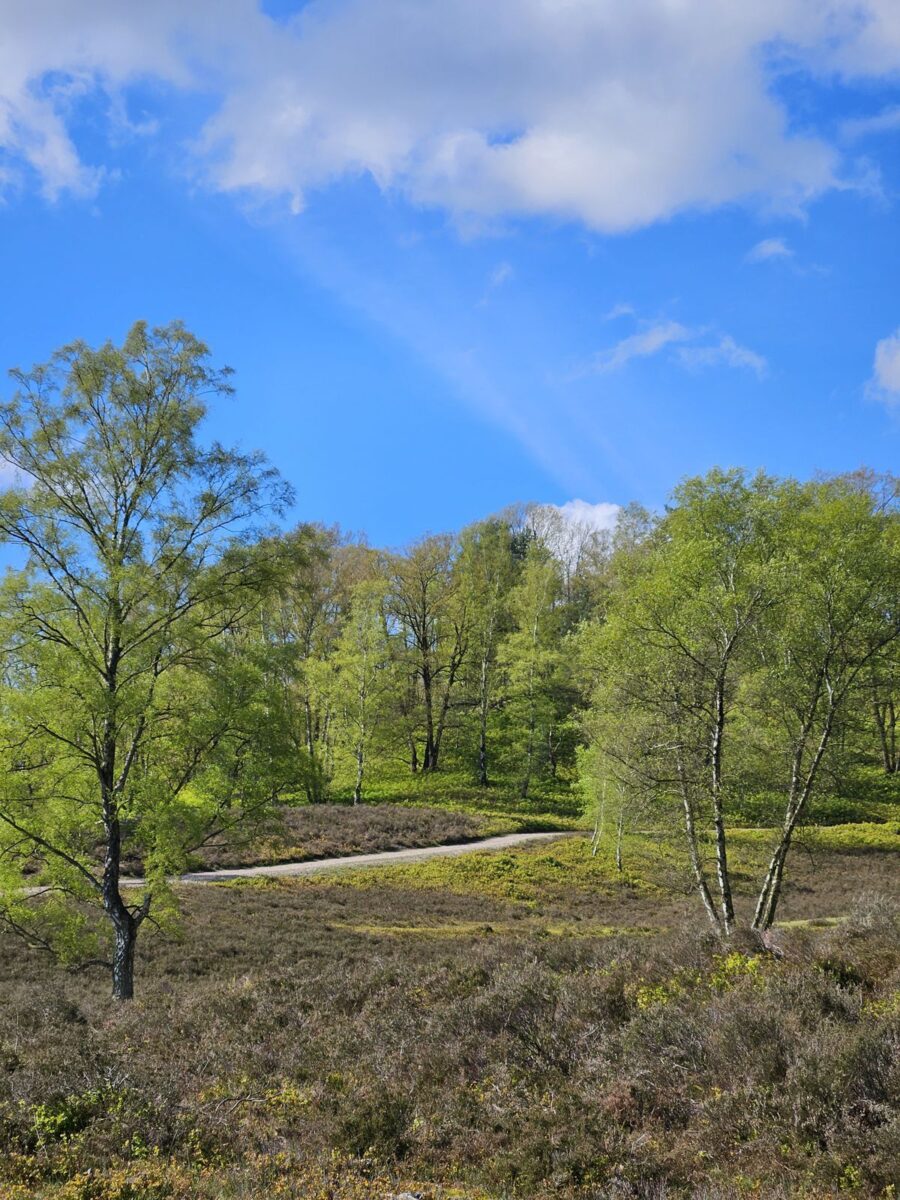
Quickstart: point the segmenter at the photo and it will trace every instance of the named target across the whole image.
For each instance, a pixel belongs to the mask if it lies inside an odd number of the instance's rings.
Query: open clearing
[[[251,1200],[272,1197],[378,1200],[410,1190],[430,1200],[564,1198],[892,1195],[900,1153],[898,1057],[900,1034],[900,948],[896,920],[900,863],[893,827],[809,832],[794,859],[773,958],[738,940],[728,952],[705,934],[695,898],[677,884],[677,857],[659,840],[626,838],[624,872],[615,871],[609,846],[592,859],[586,837],[542,836],[494,851],[452,845],[420,862],[421,848],[371,870],[345,858],[328,866],[305,864],[296,878],[275,868],[178,889],[184,910],[182,939],[146,937],[139,946],[141,988],[134,1004],[110,1011],[103,974],[66,974],[10,937],[0,936],[0,1195],[11,1200]],[[740,907],[750,904],[750,880],[765,846],[748,830],[736,867]]]
[[[402,864],[414,864],[437,858],[456,857],[476,851],[486,852],[504,850],[528,843],[554,840],[572,835],[565,832],[535,832],[509,834],[459,843],[381,851],[368,854],[350,855],[246,867],[222,868],[206,871],[189,872],[179,877],[180,883],[212,883],[241,878],[272,878],[308,875],[351,868],[369,868]],[[139,887],[143,882],[140,878],[128,882]]]

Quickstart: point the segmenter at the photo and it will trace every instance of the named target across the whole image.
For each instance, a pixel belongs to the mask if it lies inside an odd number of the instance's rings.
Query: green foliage
[[[383,741],[379,727],[379,714],[387,708],[397,688],[397,664],[393,661],[385,611],[386,581],[380,578],[360,580],[352,591],[347,618],[338,638],[331,664],[330,694],[338,724],[337,745],[352,762],[354,803],[362,801],[365,770],[373,749]]]
[[[582,736],[573,712],[579,696],[573,654],[561,639],[601,602],[595,575],[604,571],[604,551],[593,530],[566,537],[557,510],[534,507],[471,525],[458,536],[425,537],[401,554],[381,554],[342,540],[337,531],[313,531],[317,550],[294,578],[269,622],[283,667],[282,681],[296,713],[297,740],[316,766],[306,791],[311,802],[352,796],[362,756],[366,799],[386,798],[384,780],[399,780],[392,801],[407,790],[399,775],[435,778],[434,791],[442,791],[439,775],[446,773],[470,787],[515,788],[526,797],[565,794],[573,783],[575,749]]]
[[[612,887],[632,887],[638,890],[652,890],[652,884],[631,875],[620,876],[607,856],[592,856],[585,837],[575,836],[540,844],[496,852],[474,851],[465,855],[431,859],[417,864],[342,871],[339,880],[349,886],[366,889],[385,886],[431,890],[444,890],[457,894],[511,899],[531,903],[582,891],[593,895],[607,891]]]
[[[704,989],[709,993],[727,993],[741,980],[752,979],[762,984],[767,970],[772,966],[771,961],[761,956],[732,951],[722,955],[714,955],[707,970],[680,968],[670,977],[650,983],[641,981],[629,987],[626,993],[633,999],[638,1011],[644,1011],[666,1005]]]
[[[548,820],[551,828],[569,828],[584,824],[581,796],[563,779],[544,778],[538,781],[527,799],[521,797],[519,772],[504,773],[498,770],[489,786],[480,786],[464,766],[447,765],[437,772],[412,774],[407,768],[376,756],[367,784],[367,802],[372,803],[396,803],[442,807],[491,815]],[[352,774],[346,773],[335,780],[334,799],[347,802],[352,799]]]
[[[18,392],[0,411],[0,453],[21,475],[0,497],[0,537],[25,553],[22,569],[7,571],[0,597],[0,765],[6,784],[0,804],[0,913],[15,930],[70,964],[114,950],[118,966],[131,960],[137,928],[148,916],[170,932],[178,929],[178,901],[169,881],[206,844],[257,822],[264,842],[270,811],[286,799],[365,801],[441,807],[475,816],[483,832],[594,827],[595,865],[570,863],[578,887],[611,866],[626,885],[633,871],[624,853],[656,853],[672,881],[692,880],[714,925],[729,934],[735,925],[731,868],[746,869],[751,846],[763,878],[753,925],[763,931],[774,922],[790,843],[812,823],[840,831],[829,844],[890,844],[896,815],[900,543],[896,481],[866,473],[805,483],[718,469],[681,483],[658,520],[630,505],[611,536],[568,521],[555,506],[527,505],[450,534],[430,535],[399,553],[379,552],[318,525],[279,535],[259,522],[282,510],[291,493],[259,456],[199,443],[208,395],[229,392],[228,372],[211,369],[206,348],[179,324],[153,330],[139,322],[121,347],[72,345],[29,373],[15,372]],[[517,857],[470,869],[485,888],[531,895]],[[645,834],[677,825],[687,835],[679,861]],[[141,872],[145,889],[123,894],[122,872]],[[105,940],[88,913],[100,906],[111,924]],[[548,859],[536,873],[548,887],[556,869]],[[756,840],[749,825],[781,830]]]
[[[854,816],[887,818],[890,809],[853,795],[828,794],[826,780],[846,773],[847,749],[871,703],[871,670],[892,652],[900,634],[895,598],[900,590],[900,542],[895,483],[862,475],[808,483],[717,470],[679,485],[672,505],[623,574],[623,585],[612,593],[606,623],[583,629],[578,642],[587,675],[594,680],[593,702],[584,722],[593,749],[581,758],[582,788],[596,812],[610,791],[664,821],[683,823],[696,887],[713,922],[729,931],[734,921],[728,846],[734,825],[755,824],[781,827],[763,874],[754,924],[764,930],[775,919],[790,842],[806,821],[845,822]],[[704,833],[715,834],[715,871],[710,871],[699,849]],[[879,718],[883,735],[891,706],[884,700]],[[882,697],[888,676],[877,676]]]
[[[843,778],[823,784],[820,792],[811,796],[802,824],[820,826],[886,822],[897,819],[900,814],[900,777],[885,774],[879,767],[858,768]],[[775,827],[783,816],[783,794],[778,792],[746,792],[740,791],[733,798],[730,816],[734,825]]]
[[[798,840],[812,849],[821,848],[836,852],[852,852],[856,850],[876,850],[895,851],[900,850],[900,819],[876,823],[859,821],[850,824],[808,827],[804,828]],[[776,836],[776,831],[771,829],[734,829],[732,836],[736,845],[751,845],[770,846]]]
[[[206,395],[228,391],[227,374],[207,367],[208,350],[179,324],[152,331],[139,322],[121,347],[74,344],[28,374],[15,372],[19,390],[0,410],[0,455],[19,470],[21,481],[0,496],[0,539],[25,553],[25,566],[7,573],[0,599],[0,640],[5,654],[0,696],[0,768],[5,776],[0,808],[1,914],[22,933],[67,959],[75,958],[84,904],[100,906],[108,917],[121,969],[114,979],[120,994],[130,994],[130,966],[137,929],[151,909],[163,922],[176,907],[165,876],[180,867],[192,845],[215,827],[268,806],[298,776],[277,694],[269,686],[267,657],[254,622],[262,598],[278,583],[292,548],[255,528],[261,514],[280,511],[290,492],[259,456],[200,446],[195,433],[206,412]],[[124,860],[138,862],[151,887],[131,905],[118,887]]]
[[[66,1141],[83,1130],[96,1117],[106,1111],[112,1099],[109,1093],[102,1089],[95,1088],[83,1093],[68,1095],[55,1102],[39,1103],[31,1107],[28,1114],[30,1135],[36,1148],[43,1148],[49,1143]]]

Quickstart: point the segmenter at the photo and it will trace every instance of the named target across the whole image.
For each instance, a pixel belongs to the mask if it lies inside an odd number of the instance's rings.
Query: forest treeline
[[[0,606],[4,663],[0,717],[0,914],[9,926],[71,963],[95,960],[110,966],[116,997],[132,995],[135,938],[145,920],[165,926],[178,908],[169,880],[203,842],[292,798],[364,800],[372,777],[450,773],[527,798],[577,788],[596,817],[595,832],[636,822],[681,828],[692,882],[712,924],[726,936],[736,925],[728,852],[728,826],[749,797],[762,797],[776,834],[752,923],[763,934],[774,920],[793,834],[844,772],[861,763],[897,776],[900,678],[900,494],[896,480],[864,471],[806,482],[722,469],[680,484],[662,514],[627,505],[611,532],[576,522],[551,505],[522,505],[449,534],[426,535],[402,551],[381,550],[320,524],[279,529],[292,492],[262,457],[202,443],[199,434],[209,397],[231,390],[227,374],[209,367],[207,349],[179,324],[153,330],[138,323],[122,347],[67,346],[44,365],[15,375],[16,393],[0,412],[0,456],[18,475],[0,499],[0,538],[20,556],[6,574]],[[128,889],[122,864],[137,861],[145,877],[142,891]],[[108,939],[90,913],[98,908],[107,919]]]
[[[396,555],[341,541],[336,531],[313,528],[296,533],[313,548],[299,588],[285,601],[276,639],[296,656],[290,682],[308,757],[307,797],[325,799],[335,778],[353,777],[353,799],[363,799],[365,772],[403,763],[412,772],[452,768],[484,786],[499,778],[525,799],[535,787],[577,786],[595,813],[595,830],[678,821],[682,826],[694,884],[713,925],[727,935],[736,923],[728,858],[727,825],[753,808],[780,830],[752,921],[763,932],[775,919],[787,855],[797,826],[815,817],[814,799],[848,787],[854,766],[877,765],[888,777],[898,772],[900,536],[897,481],[864,471],[807,482],[718,470],[679,485],[666,512],[653,516],[634,504],[623,511],[612,533],[578,523],[551,506],[530,504],[469,526],[456,536],[426,537]]]
[[[607,609],[613,553],[650,530],[650,516],[636,506],[626,512],[614,535],[573,521],[550,505],[523,505],[450,534],[426,535],[402,551],[378,550],[324,526],[304,526],[287,535],[302,562],[272,605],[261,608],[259,636],[278,653],[297,746],[305,752],[304,794],[312,804],[349,791],[355,801],[363,800],[369,775],[454,771],[485,787],[499,782],[527,800],[535,789],[569,786],[574,777],[584,695],[579,633]]]
[[[718,470],[679,485],[662,515],[630,504],[610,532],[572,519],[552,505],[527,504],[465,527],[459,534],[424,537],[402,552],[379,551],[318,525],[287,535],[304,547],[304,565],[263,620],[262,638],[286,655],[285,687],[295,711],[295,737],[307,753],[305,793],[310,803],[345,794],[352,775],[354,800],[363,800],[366,772],[453,770],[486,787],[498,779],[527,799],[531,790],[579,782],[587,794],[625,795],[635,811],[674,796],[691,810],[709,777],[710,800],[730,794],[771,795],[794,783],[798,820],[822,770],[831,781],[853,762],[878,764],[887,775],[898,772],[898,493],[896,480],[864,471],[808,482]]]

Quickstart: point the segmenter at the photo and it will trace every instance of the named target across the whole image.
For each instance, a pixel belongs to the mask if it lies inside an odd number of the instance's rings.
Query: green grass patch
[[[856,766],[846,771],[844,777],[817,791],[812,798],[807,816],[811,825],[820,826],[898,822],[900,818],[900,776],[887,774],[879,768],[871,766]],[[734,798],[730,819],[732,826],[766,827],[779,825],[784,817],[785,797],[783,792],[761,791],[742,794]]]
[[[629,870],[617,872],[608,851],[592,857],[587,837],[572,836],[534,846],[525,846],[501,852],[477,851],[458,856],[437,858],[409,865],[343,870],[339,873],[324,872],[316,876],[316,882],[337,882],[357,888],[394,888],[440,890],[462,895],[473,895],[530,903],[563,898],[576,890],[597,894],[623,885],[646,893],[655,889],[642,873]]]
[[[825,826],[804,826],[797,830],[794,836],[794,845],[835,852],[874,851],[900,851],[900,820],[882,823],[863,822]],[[777,829],[732,829],[728,835],[734,846],[762,848],[774,843],[777,838]]]
[[[353,933],[381,937],[464,938],[478,937],[565,938],[607,938],[621,936],[647,936],[660,932],[657,928],[645,925],[612,925],[588,921],[539,923],[528,921],[493,923],[471,921],[442,924],[415,924],[337,923],[331,927]]]
[[[380,774],[367,781],[364,800],[368,804],[392,803],[401,805],[439,807],[447,810],[468,813],[493,821],[495,832],[534,831],[585,828],[582,795],[566,784],[540,786],[528,799],[521,798],[516,781],[500,779],[488,787],[482,787],[472,782],[471,777],[462,772],[446,771],[413,774],[403,771]],[[350,799],[339,786],[335,790],[335,800]]]

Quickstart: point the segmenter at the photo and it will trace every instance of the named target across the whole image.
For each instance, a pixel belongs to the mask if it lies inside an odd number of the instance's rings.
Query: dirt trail
[[[415,863],[438,857],[453,857],[477,851],[495,851],[534,842],[545,841],[572,836],[569,832],[534,832],[502,835],[466,842],[382,852],[240,868],[223,868],[212,870],[190,872],[177,877],[177,883],[212,883],[247,877],[268,877],[299,876],[350,868]],[[145,880],[136,878],[122,878],[122,886],[143,886]]]

